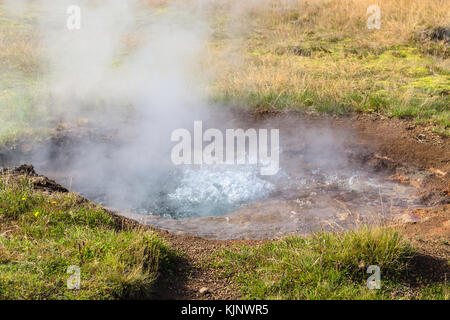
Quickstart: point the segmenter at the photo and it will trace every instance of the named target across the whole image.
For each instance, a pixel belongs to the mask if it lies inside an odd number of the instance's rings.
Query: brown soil
[[[371,167],[378,167],[392,170],[392,178],[400,182],[420,185],[422,199],[432,207],[424,209],[416,209],[406,213],[394,226],[403,233],[422,254],[416,260],[417,270],[434,274],[438,277],[442,277],[443,271],[448,273],[448,262],[450,258],[450,140],[432,132],[432,128],[401,119],[390,119],[377,115],[358,114],[351,117],[339,118],[314,114],[308,115],[301,113],[302,118],[321,118],[339,127],[352,128],[372,151],[366,160],[371,163]],[[238,244],[259,245],[264,241],[229,241],[207,240],[187,235],[174,235],[164,231],[155,230],[174,248],[182,252],[184,257],[180,262],[177,274],[169,279],[160,278],[155,293],[155,299],[236,299],[240,297],[239,289],[230,280],[218,277],[221,271],[204,265],[210,254],[224,248]],[[65,191],[53,181],[35,176],[36,186],[44,190]],[[271,117],[286,116],[286,113],[269,113],[256,112],[255,117],[264,119]],[[134,223],[119,217],[120,222]],[[200,293],[200,288],[207,288],[206,293]],[[20,172],[28,170],[33,175],[29,168],[23,167]],[[414,179],[418,174],[425,179]],[[289,113],[290,118],[294,115]]]
[[[156,288],[154,299],[184,299],[203,300],[201,299],[215,300],[240,299],[239,288],[228,278],[220,277],[220,270],[207,266],[212,253],[216,252],[224,248],[230,248],[235,245],[244,245],[251,246],[263,243],[264,241],[231,240],[227,241],[215,240],[209,240],[187,235],[172,235],[167,232],[158,232],[174,248],[181,251],[184,255],[184,260],[178,273],[173,280],[161,279]],[[202,293],[199,291],[203,288],[207,288],[206,292]]]
[[[402,170],[416,171],[425,170],[432,173],[420,184],[422,199],[435,207],[424,209],[416,209],[409,212],[409,216],[416,217],[416,219],[408,219],[396,226],[421,254],[417,261],[422,265],[417,267],[427,273],[429,277],[443,277],[445,271],[449,277],[450,240],[450,140],[433,133],[431,127],[416,125],[407,120],[395,119],[386,119],[379,116],[361,115],[355,117],[354,127],[376,145],[378,154],[396,163],[396,174],[401,181]],[[414,184],[414,180],[406,179],[405,183],[410,183]]]
[[[9,175],[13,177],[17,177],[25,175],[29,177],[31,182],[33,185],[34,189],[47,193],[62,192],[68,192],[68,190],[55,182],[55,181],[51,180],[46,177],[37,174],[34,169],[33,165],[22,165],[12,170],[6,169],[0,169],[0,175]]]

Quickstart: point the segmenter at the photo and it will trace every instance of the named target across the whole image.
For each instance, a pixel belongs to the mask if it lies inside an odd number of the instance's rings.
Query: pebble
[[[207,294],[209,293],[209,289],[206,287],[202,287],[199,291],[200,294]]]

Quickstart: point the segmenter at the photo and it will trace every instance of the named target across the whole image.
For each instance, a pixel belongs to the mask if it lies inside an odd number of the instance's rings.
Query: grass
[[[205,89],[213,103],[240,105],[250,108],[275,109],[305,109],[342,115],[355,112],[381,113],[391,117],[409,118],[417,122],[433,126],[433,131],[443,135],[450,135],[450,80],[448,43],[431,40],[422,35],[438,28],[447,26],[450,20],[450,3],[444,0],[385,0],[377,2],[381,10],[381,30],[369,30],[366,26],[367,8],[374,3],[369,0],[332,0],[298,1],[269,0],[254,6],[234,0],[212,4],[207,15],[212,33],[207,51],[201,61],[201,70],[211,72],[210,82]],[[31,7],[18,17],[10,18],[0,3],[0,68],[2,75],[0,86],[0,139],[5,144],[25,136],[34,136],[34,130],[48,132],[56,115],[49,107],[42,81],[45,68],[42,45],[35,26],[39,8]],[[164,14],[168,1],[141,1],[151,7],[158,7],[157,14]],[[139,34],[129,34],[123,41],[131,52],[137,45],[133,39],[139,38]]]
[[[270,242],[257,247],[239,246],[232,249],[223,250],[216,256],[212,265],[222,270],[222,276],[231,277],[240,284],[244,298],[249,299],[449,299],[448,285],[444,283],[432,283],[412,290],[407,280],[411,277],[408,273],[410,263],[415,254],[414,250],[408,242],[404,241],[399,233],[387,228],[368,228],[338,234],[328,233],[318,233],[306,238],[298,237],[288,237],[275,242]],[[370,265],[377,265],[381,271],[381,290],[371,290],[367,288],[366,282],[370,275],[365,272]]]
[[[241,63],[230,63],[213,57],[211,64],[219,70],[217,80],[211,90],[218,100],[268,109],[304,109],[341,114],[352,112],[382,113],[392,117],[410,118],[420,123],[432,124],[441,134],[450,133],[450,99],[449,45],[442,42],[427,41],[422,35],[424,30],[432,30],[441,26],[447,26],[450,19],[448,2],[437,0],[417,0],[409,1],[387,0],[379,2],[382,15],[382,26],[380,30],[370,30],[365,27],[367,7],[373,3],[369,1],[339,0],[321,0],[312,2],[299,1],[289,6],[280,1],[272,1],[272,6],[253,10],[248,21],[252,21],[242,35],[241,41],[237,42],[232,38],[222,36],[229,34],[225,28],[218,33],[213,43],[213,50],[217,56],[233,47],[241,57]]]
[[[119,228],[113,217],[102,209],[80,200],[79,195],[59,193],[50,195],[34,190],[29,179],[25,177],[18,179],[7,175],[0,177],[0,299],[111,299],[144,298],[150,295],[158,273],[168,274],[174,253],[167,245],[154,234],[147,231],[134,228]],[[81,290],[69,290],[66,283],[69,278],[68,268],[73,265],[79,267],[81,272]]]
[[[111,214],[71,193],[45,193],[34,189],[31,178],[3,174],[0,179],[0,299],[121,299],[150,297],[158,274],[168,277],[173,275],[177,254],[153,233],[137,228],[120,226]],[[253,299],[449,299],[448,284],[440,282],[426,283],[419,278],[419,285],[410,286],[410,264],[416,253],[412,247],[395,230],[372,227],[338,234],[330,233],[318,233],[308,237],[289,237],[255,247],[237,246],[219,251],[207,266],[220,269],[222,277],[229,277],[240,285],[244,298]],[[366,286],[366,268],[371,265],[378,265],[381,270],[382,286],[380,290],[369,290]],[[69,266],[79,266],[81,273],[81,290],[71,290],[67,288]]]
[[[370,0],[265,1],[253,7],[238,0],[229,0],[212,6],[208,15],[212,33],[207,52],[202,60],[202,70],[210,70],[213,75],[206,89],[212,102],[241,105],[250,108],[283,109],[304,109],[343,115],[353,112],[381,113],[391,117],[407,118],[433,126],[433,131],[443,135],[450,135],[450,80],[448,44],[427,39],[422,33],[447,25],[450,20],[450,3],[445,0],[380,0],[381,15],[381,30],[368,30],[365,25],[367,7],[375,3]],[[111,216],[102,209],[82,202],[73,194],[47,195],[34,191],[28,179],[14,180],[2,176],[0,185],[0,299],[101,299],[143,297],[149,293],[159,271],[167,271],[166,264],[171,262],[172,251],[152,233],[131,229],[117,229]],[[396,232],[388,229],[370,229],[340,234],[317,234],[309,238],[288,238],[255,248],[244,247],[223,251],[214,264],[241,284],[245,298],[344,299],[432,298],[448,299],[448,288],[442,284],[429,284],[411,292],[406,284],[408,265],[415,252]],[[46,89],[43,85],[45,66],[42,49],[36,26],[37,9],[32,7],[17,18],[9,17],[0,2],[0,148],[14,141],[33,137],[42,138],[51,132],[54,115],[46,104]],[[383,289],[373,291],[366,288],[366,267],[371,264],[379,265],[382,271]],[[67,269],[71,264],[81,267],[82,286],[80,291],[66,290]],[[162,15],[167,1],[144,1],[159,7]],[[130,46],[137,46],[130,35]]]

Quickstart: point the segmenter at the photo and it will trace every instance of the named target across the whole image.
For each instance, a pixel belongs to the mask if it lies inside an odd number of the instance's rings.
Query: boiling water
[[[200,168],[185,167],[167,174],[167,180],[160,183],[166,187],[157,194],[156,199],[154,194],[149,194],[150,201],[145,201],[140,207],[132,208],[134,212],[141,214],[147,214],[160,216],[168,218],[190,218],[210,216],[220,216],[235,211],[242,205],[267,198],[274,189],[274,185],[258,176],[259,169],[255,166],[204,166]]]
[[[377,175],[361,169],[350,170],[343,168],[339,169],[309,168],[307,164],[298,163],[294,168],[281,169],[276,176],[260,176],[257,166],[235,167],[220,167],[184,168],[165,182],[167,187],[155,202],[153,196],[147,204],[122,213],[147,224],[178,233],[191,233],[208,238],[229,239],[239,239],[246,238],[255,239],[276,237],[291,233],[301,234],[326,229],[340,230],[395,214],[405,209],[420,206],[420,202],[415,194],[415,190],[412,186],[395,183],[386,179],[387,175]]]
[[[100,161],[88,153],[81,154],[77,153],[78,161],[71,164],[69,170],[65,161],[60,161],[61,173],[56,173],[53,165],[46,161],[42,167],[37,166],[38,172],[45,174],[89,199],[118,211],[145,224],[178,233],[189,233],[209,238],[228,239],[250,238],[255,239],[276,237],[291,233],[300,234],[326,229],[346,229],[365,222],[393,215],[405,209],[421,206],[415,187],[394,182],[389,179],[390,172],[373,171],[365,162],[372,153],[365,151],[357,137],[340,136],[339,131],[326,129],[325,125],[299,129],[299,121],[295,119],[290,123],[273,123],[266,126],[280,128],[281,148],[279,172],[273,176],[261,176],[259,167],[255,165],[188,166],[178,167],[145,161],[133,162],[126,154],[123,159],[114,154],[114,145],[110,148],[111,154]],[[167,155],[161,155],[162,159],[171,158]],[[142,158],[153,160],[150,156]]]

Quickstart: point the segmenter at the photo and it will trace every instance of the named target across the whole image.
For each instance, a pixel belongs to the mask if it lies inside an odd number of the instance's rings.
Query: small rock
[[[209,290],[207,287],[202,287],[199,291],[200,294],[205,294],[205,295],[211,292]]]
[[[420,134],[414,138],[420,143],[424,143],[426,138],[425,134]]]

